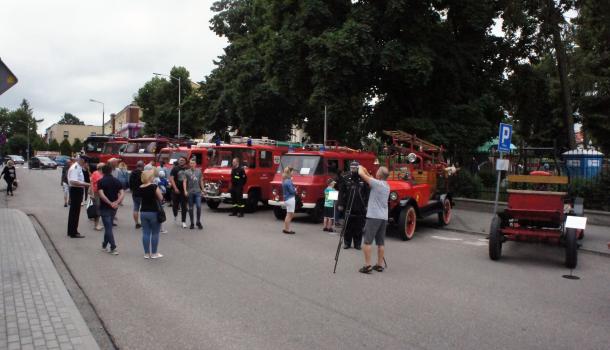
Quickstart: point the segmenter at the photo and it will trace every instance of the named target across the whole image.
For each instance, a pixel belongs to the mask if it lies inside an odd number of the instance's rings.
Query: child
[[[333,228],[334,208],[334,200],[330,199],[329,198],[331,192],[334,191],[335,181],[330,177],[327,181],[327,187],[324,192],[325,201],[324,204],[324,227],[323,231],[328,232],[334,232]]]

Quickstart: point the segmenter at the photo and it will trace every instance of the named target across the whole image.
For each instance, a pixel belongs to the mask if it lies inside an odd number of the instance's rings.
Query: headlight
[[[307,194],[307,193],[304,189],[301,193],[301,198],[305,198]]]
[[[394,201],[398,199],[398,194],[395,192],[391,192],[390,195],[390,200]]]
[[[278,193],[277,189],[273,189],[272,191],[272,195],[275,197],[277,197]]]

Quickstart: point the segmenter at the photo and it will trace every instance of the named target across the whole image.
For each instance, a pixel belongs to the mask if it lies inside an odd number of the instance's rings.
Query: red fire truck
[[[124,151],[121,156],[121,158],[126,164],[129,170],[135,169],[137,162],[141,160],[145,163],[154,162],[157,160],[159,152],[164,148],[169,147],[173,145],[173,140],[163,137],[145,137],[143,138],[131,139],[127,144]]]
[[[105,145],[102,153],[99,157],[99,162],[107,163],[111,158],[121,159],[121,155],[125,148],[128,142],[127,139],[123,139],[119,140],[108,141]]]
[[[292,167],[296,172],[293,182],[297,190],[297,205],[295,211],[309,214],[312,221],[319,222],[323,219],[324,199],[324,191],[327,186],[327,179],[332,178],[337,179],[339,175],[350,171],[350,162],[356,161],[373,173],[378,169],[375,153],[369,152],[363,152],[340,146],[333,146],[311,145],[302,150],[288,153],[282,156],[279,166],[272,182],[271,197],[268,204],[274,207],[274,214],[277,219],[283,220],[286,214],[285,207],[283,203],[282,184],[282,172],[285,167]]]
[[[195,146],[187,147],[183,146],[179,147],[167,147],[162,149],[157,158],[157,162],[164,161],[171,168],[176,160],[177,161],[180,157],[184,157],[188,160],[195,158],[197,165],[200,166],[203,172],[208,166],[215,145],[210,143],[200,143]]]
[[[112,141],[116,141],[121,140],[126,141],[126,138],[109,135],[103,135],[99,136],[90,136],[86,138],[83,144],[83,152],[89,159],[89,163],[95,165],[100,162],[100,157],[104,150],[105,144]]]
[[[267,203],[271,190],[271,181],[279,164],[281,155],[288,152],[291,144],[267,139],[253,139],[238,137],[233,137],[230,144],[219,145],[213,147],[213,154],[208,167],[204,172],[204,196],[209,207],[215,209],[222,203],[231,203],[230,188],[231,183],[230,175],[232,167],[232,159],[239,158],[241,161],[247,176],[247,182],[244,188],[243,197],[246,201],[246,210],[252,212],[256,210],[259,202]]]

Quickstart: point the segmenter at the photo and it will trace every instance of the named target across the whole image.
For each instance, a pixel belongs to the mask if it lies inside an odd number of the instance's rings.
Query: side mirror
[[[414,153],[409,153],[407,157],[408,162],[413,163],[415,163],[417,159],[417,155]]]

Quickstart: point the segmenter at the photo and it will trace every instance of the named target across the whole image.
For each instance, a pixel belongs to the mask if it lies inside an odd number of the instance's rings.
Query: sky
[[[183,66],[190,72],[192,81],[200,81],[214,69],[213,61],[222,54],[227,42],[209,29],[209,20],[214,16],[210,8],[214,0],[17,0],[1,0],[2,18],[0,22],[0,58],[18,78],[18,83],[0,96],[0,106],[15,110],[24,98],[28,100],[36,118],[45,118],[39,125],[39,133],[59,120],[65,112],[73,113],[87,124],[102,125],[102,105],[88,101],[94,99],[104,102],[106,121],[111,113],[116,113],[132,102],[137,90],[153,77],[153,72],[168,74],[172,66]]]

